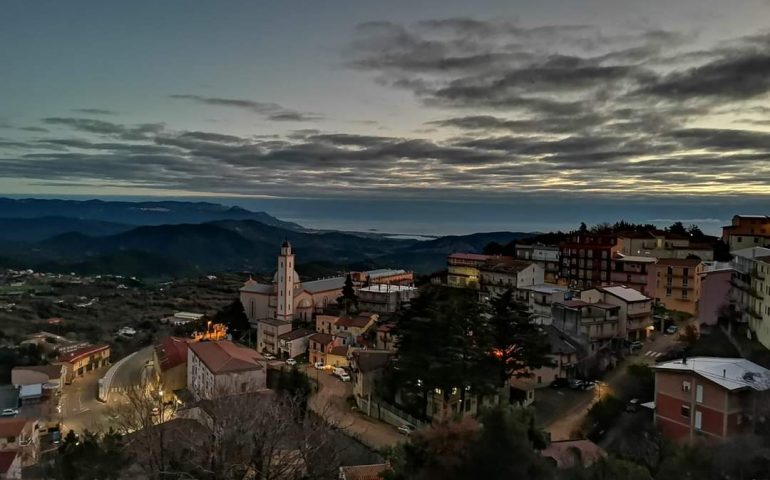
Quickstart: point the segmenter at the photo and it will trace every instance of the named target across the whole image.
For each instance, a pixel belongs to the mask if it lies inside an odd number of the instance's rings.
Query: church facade
[[[277,261],[277,269],[271,284],[261,284],[250,278],[240,290],[240,298],[249,321],[256,322],[266,319],[278,320],[282,322],[290,322],[294,319],[309,321],[313,319],[315,313],[320,312],[329,304],[335,302],[340,295],[345,281],[345,277],[335,277],[305,282],[301,282],[295,268],[295,255],[289,242],[284,240]]]

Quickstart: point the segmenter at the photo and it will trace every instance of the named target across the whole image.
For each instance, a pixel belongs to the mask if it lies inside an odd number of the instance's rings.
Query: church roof
[[[274,288],[273,285],[256,283],[257,282],[247,282],[241,287],[240,291],[244,292],[253,293],[268,294],[273,293]]]
[[[314,293],[341,289],[344,285],[345,281],[345,277],[334,277],[306,282],[302,282],[301,287],[311,293]]]

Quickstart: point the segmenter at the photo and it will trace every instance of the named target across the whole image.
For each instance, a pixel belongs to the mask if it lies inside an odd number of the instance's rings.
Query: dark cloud
[[[269,120],[280,122],[292,122],[315,121],[324,118],[316,113],[302,112],[286,108],[276,103],[250,101],[252,100],[235,99],[215,97],[206,97],[197,95],[185,94],[174,94],[169,97],[182,100],[187,100],[202,104],[243,109],[263,116]]]
[[[117,115],[118,113],[112,110],[103,109],[97,108],[81,108],[77,109],[73,109],[72,111],[85,114],[92,115]]]
[[[83,118],[55,117],[43,118],[43,122],[50,125],[55,125],[67,127],[77,131],[114,136],[126,140],[138,140],[145,139],[152,135],[160,132],[166,127],[161,123],[150,123],[134,125],[125,125],[93,119]]]

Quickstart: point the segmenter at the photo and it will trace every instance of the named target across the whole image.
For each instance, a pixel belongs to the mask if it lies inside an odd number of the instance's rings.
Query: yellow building
[[[656,267],[656,300],[670,310],[686,313],[695,316],[698,310],[698,302],[700,298],[700,290],[701,274],[704,268],[701,259],[678,259],[668,258],[658,260]]]
[[[471,288],[478,289],[480,285],[480,268],[488,261],[494,258],[511,261],[512,257],[503,257],[470,253],[453,253],[448,256],[447,264],[448,268],[447,273],[447,282],[448,286],[462,288]]]

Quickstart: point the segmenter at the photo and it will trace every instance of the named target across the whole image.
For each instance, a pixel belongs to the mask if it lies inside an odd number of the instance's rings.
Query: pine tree
[[[338,302],[341,308],[344,310],[345,314],[349,313],[357,308],[358,300],[356,295],[352,278],[350,274],[348,274],[342,289],[342,295],[338,298]]]

